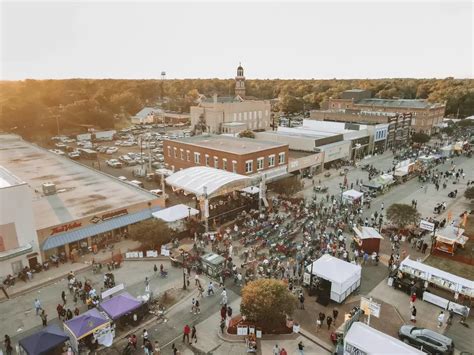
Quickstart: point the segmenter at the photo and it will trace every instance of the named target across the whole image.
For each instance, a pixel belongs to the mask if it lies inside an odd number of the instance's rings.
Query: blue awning
[[[96,235],[129,225],[152,217],[152,213],[160,210],[160,207],[156,207],[144,210],[136,213],[130,214],[99,223],[87,226],[87,227],[49,237],[43,244],[42,249],[44,251],[87,238]]]

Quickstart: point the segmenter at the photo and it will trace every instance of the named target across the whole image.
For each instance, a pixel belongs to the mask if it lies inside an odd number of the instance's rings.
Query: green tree
[[[441,132],[447,134],[449,136],[451,136],[454,132],[454,128],[451,126],[447,126],[449,127],[445,127],[441,129]]]
[[[130,226],[129,230],[129,234],[131,238],[140,242],[143,247],[149,248],[157,250],[162,245],[167,243],[171,241],[173,234],[173,232],[164,221],[153,218],[151,219],[145,220],[137,223]]]
[[[241,132],[240,132],[238,136],[241,138],[255,138],[255,133],[253,131],[249,130],[245,130]]]
[[[473,200],[474,198],[474,187],[470,187],[466,189],[464,193],[465,198],[470,199],[468,200]]]
[[[412,224],[417,224],[420,218],[420,214],[415,207],[409,205],[403,204],[392,204],[387,211],[387,218],[400,229]]]
[[[251,321],[256,322],[257,325],[262,327],[265,333],[271,333],[273,329],[281,327],[281,324],[285,322],[287,315],[291,316],[296,306],[297,300],[295,296],[289,291],[287,286],[283,281],[274,279],[260,279],[250,282],[244,286],[241,292],[242,296],[240,310],[242,315]]]
[[[430,136],[426,134],[418,132],[414,134],[413,134],[411,138],[412,138],[412,142],[417,143],[423,144],[428,142],[430,140]]]

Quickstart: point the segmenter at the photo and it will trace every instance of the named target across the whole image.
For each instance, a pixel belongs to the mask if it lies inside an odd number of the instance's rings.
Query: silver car
[[[449,338],[441,334],[425,328],[419,328],[412,325],[403,325],[399,331],[399,338],[404,342],[431,354],[436,354],[449,355],[454,353],[454,342]]]

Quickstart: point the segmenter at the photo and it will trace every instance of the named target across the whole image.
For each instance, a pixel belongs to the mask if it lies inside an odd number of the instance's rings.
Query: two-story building
[[[269,142],[252,139],[231,137],[229,136],[204,134],[186,138],[171,140],[165,140],[163,144],[163,151],[165,162],[169,168],[175,171],[195,166],[206,166],[224,170],[244,175],[264,174],[269,178],[284,175],[287,171],[289,149],[286,143]]]

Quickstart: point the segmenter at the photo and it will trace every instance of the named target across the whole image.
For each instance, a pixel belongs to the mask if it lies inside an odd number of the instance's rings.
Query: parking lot
[[[119,131],[109,140],[110,135],[103,140],[97,140],[93,142],[89,140],[76,141],[73,137],[52,137],[52,143],[54,147],[51,151],[77,161],[83,164],[118,178],[127,183],[133,183],[147,190],[153,190],[160,197],[162,187],[161,180],[161,172],[167,173],[161,146],[164,139],[176,139],[191,135],[187,127],[179,127],[183,129],[172,127],[161,127],[155,126],[144,126],[145,129],[135,130],[131,128]],[[167,186],[164,191],[167,195],[167,204],[186,203],[192,202],[191,198],[173,193]]]

